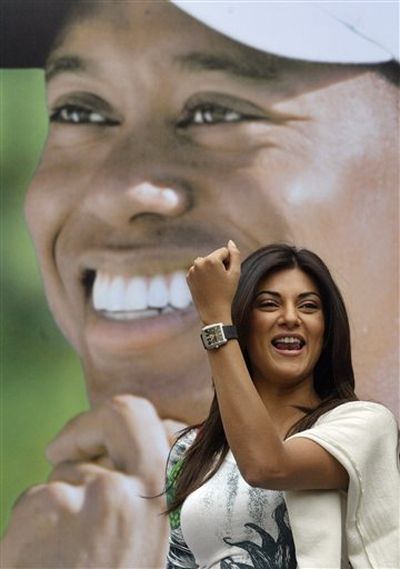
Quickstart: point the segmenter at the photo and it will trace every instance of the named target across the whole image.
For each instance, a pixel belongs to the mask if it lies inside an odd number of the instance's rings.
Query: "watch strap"
[[[229,340],[234,339],[238,339],[238,335],[237,331],[236,326],[232,325],[223,325],[223,328],[222,326],[226,339]]]

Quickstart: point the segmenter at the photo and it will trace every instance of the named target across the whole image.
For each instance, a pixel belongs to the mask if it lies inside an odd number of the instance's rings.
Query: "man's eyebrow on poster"
[[[184,69],[192,72],[205,71],[215,71],[241,78],[269,80],[274,79],[279,76],[279,59],[274,56],[270,56],[257,54],[249,51],[252,54],[247,57],[242,54],[233,57],[228,53],[222,53],[194,51],[183,55],[176,55],[171,62]],[[98,67],[100,63],[87,57],[71,54],[67,54],[57,55],[50,57],[46,65],[45,74],[47,82],[54,78],[58,73],[67,72],[85,72],[96,71],[96,66]],[[268,58],[271,62],[268,66]]]
[[[69,73],[80,74],[87,73],[95,75],[99,69],[99,63],[93,59],[70,54],[72,55],[64,55],[51,58],[48,62],[45,69],[45,77],[47,84],[48,84],[58,76],[64,73]]]

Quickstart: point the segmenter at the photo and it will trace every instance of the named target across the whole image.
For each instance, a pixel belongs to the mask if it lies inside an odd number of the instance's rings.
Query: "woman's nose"
[[[291,305],[286,305],[288,306],[283,307],[281,313],[279,317],[279,323],[290,328],[297,327],[300,323],[300,319],[296,307]]]

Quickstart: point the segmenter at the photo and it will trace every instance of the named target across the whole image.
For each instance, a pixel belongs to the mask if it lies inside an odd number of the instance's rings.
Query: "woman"
[[[398,510],[397,427],[393,416],[386,408],[375,403],[358,401],[355,394],[348,319],[341,295],[324,263],[310,251],[280,244],[267,246],[253,253],[243,264],[240,277],[240,252],[231,240],[227,246],[194,261],[186,277],[203,325],[202,339],[209,358],[215,393],[209,416],[203,424],[186,430],[172,449],[168,466],[168,498],[171,528],[168,568],[273,569],[392,568],[398,567]]]

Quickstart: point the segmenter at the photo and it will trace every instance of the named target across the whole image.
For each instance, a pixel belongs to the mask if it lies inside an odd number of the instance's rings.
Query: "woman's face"
[[[247,348],[255,383],[266,381],[284,388],[291,387],[305,382],[312,383],[314,368],[321,354],[325,328],[322,302],[318,288],[311,278],[298,268],[291,268],[274,273],[262,279],[258,285],[250,320],[250,331],[248,339]]]

